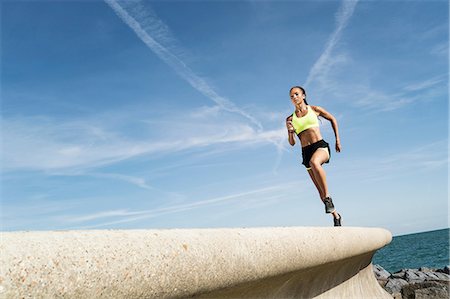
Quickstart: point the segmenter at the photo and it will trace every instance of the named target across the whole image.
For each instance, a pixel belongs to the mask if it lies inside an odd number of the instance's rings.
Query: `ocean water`
[[[390,244],[383,248],[377,251],[373,259],[373,264],[378,264],[391,273],[393,273],[405,268],[409,268],[416,269],[421,267],[436,268],[442,268],[449,264],[449,239],[450,229],[442,229],[433,231],[412,234],[399,236],[395,236]]]

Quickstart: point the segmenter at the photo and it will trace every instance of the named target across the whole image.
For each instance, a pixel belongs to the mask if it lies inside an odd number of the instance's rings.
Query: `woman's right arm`
[[[294,128],[292,124],[292,116],[289,116],[286,120],[286,125],[288,132],[288,139],[291,146],[294,146],[295,144],[295,132]]]

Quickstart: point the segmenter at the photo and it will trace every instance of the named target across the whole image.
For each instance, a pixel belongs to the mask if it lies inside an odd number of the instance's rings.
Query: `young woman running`
[[[318,115],[330,121],[335,135],[336,141],[335,148],[336,152],[340,152],[341,148],[337,122],[334,116],[321,107],[308,105],[306,98],[306,93],[304,88],[299,86],[295,86],[290,89],[290,97],[292,102],[295,107],[295,112],[286,119],[289,143],[293,146],[295,145],[295,138],[294,134],[298,136],[302,147],[302,152],[303,162],[311,178],[319,193],[321,199],[325,206],[325,212],[333,214],[334,222],[334,226],[341,226],[341,217],[335,208],[328,190],[326,179],[326,174],[322,166],[323,163],[328,163],[330,159],[331,151],[328,143],[323,140],[319,127]]]

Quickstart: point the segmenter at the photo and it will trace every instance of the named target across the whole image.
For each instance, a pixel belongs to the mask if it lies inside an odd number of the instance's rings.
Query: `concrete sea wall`
[[[371,261],[375,251],[389,243],[392,238],[391,233],[384,229],[347,227],[288,227],[284,228],[190,229],[150,230],[115,230],[24,232],[2,232],[0,248],[0,298],[7,298],[196,298],[392,298],[378,283],[373,273]]]

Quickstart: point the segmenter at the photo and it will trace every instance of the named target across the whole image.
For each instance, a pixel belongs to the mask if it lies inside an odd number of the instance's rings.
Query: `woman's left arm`
[[[318,114],[318,116],[320,116],[330,121],[335,135],[336,141],[336,143],[335,148],[337,152],[340,152],[341,151],[341,147],[339,134],[338,125],[336,118],[330,113],[323,108],[318,106],[314,106],[313,108]]]

